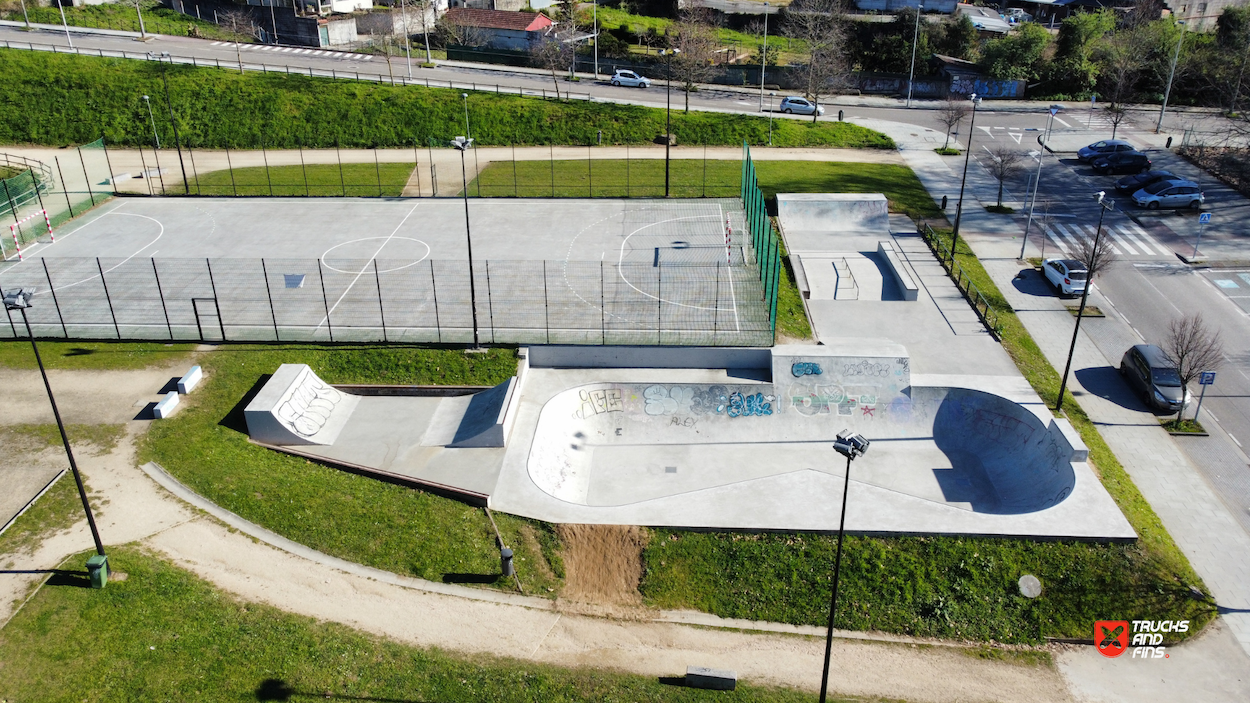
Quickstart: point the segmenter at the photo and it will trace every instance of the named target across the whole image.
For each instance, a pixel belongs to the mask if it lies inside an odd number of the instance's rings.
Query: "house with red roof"
[[[533,45],[549,32],[554,25],[552,20],[540,13],[469,8],[465,7],[453,7],[443,16],[445,21],[461,27],[472,28],[482,35],[481,47],[505,50],[528,51]]]

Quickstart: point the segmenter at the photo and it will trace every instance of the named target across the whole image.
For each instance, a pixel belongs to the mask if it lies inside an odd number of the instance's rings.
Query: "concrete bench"
[[[913,301],[917,300],[919,288],[917,281],[890,242],[878,242],[878,252],[886,261],[894,276],[904,300]]]
[[[153,407],[153,414],[156,419],[165,419],[171,416],[178,405],[180,400],[178,392],[171,391],[160,401]]]
[[[202,379],[202,371],[200,365],[195,365],[177,382],[178,393],[185,395],[190,393],[198,384]]]
[[[736,672],[728,670],[722,670],[703,667],[688,666],[685,681],[687,687],[716,690],[735,690],[736,684]]]

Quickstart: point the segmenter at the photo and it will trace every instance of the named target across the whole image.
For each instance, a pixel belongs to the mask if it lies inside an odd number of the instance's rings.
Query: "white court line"
[[[165,229],[163,223],[153,217],[131,213],[117,213],[123,216],[130,216],[148,219],[156,223],[160,229],[158,235],[152,240],[115,265],[103,271],[106,273],[112,272],[137,256],[146,249],[150,247],[163,236]],[[86,278],[71,284],[57,286],[55,290],[59,291],[74,287],[101,277],[97,274]],[[104,215],[106,216],[116,213],[115,209]]]
[[[419,202],[405,216],[393,231],[384,241],[356,275],[352,282],[329,310],[327,314],[314,330],[314,334],[320,330],[321,326],[327,323],[329,317],[346,296],[377,257],[385,246],[391,241],[413,213],[419,208]]]
[[[736,302],[736,295],[734,289],[732,275],[732,266],[727,266],[729,275],[729,283],[731,294],[732,308],[734,313],[735,323],[735,328],[736,332],[741,332],[738,312]],[[722,205],[718,202],[718,221],[723,221],[725,219]],[[715,311],[719,309],[719,301],[714,301],[713,306]]]
[[[621,273],[626,245],[631,237],[645,229],[678,221],[710,218],[715,216],[709,215],[672,218],[644,225],[635,230],[625,237],[621,244],[618,259],[618,275],[629,287],[645,297],[672,305],[699,310],[709,310],[702,306],[685,304],[657,297],[639,289]],[[715,302],[712,309],[717,309]]]

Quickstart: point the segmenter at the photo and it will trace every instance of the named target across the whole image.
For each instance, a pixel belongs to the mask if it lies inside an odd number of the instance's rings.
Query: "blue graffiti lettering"
[[[796,362],[792,364],[791,370],[793,377],[801,377],[807,375],[821,375],[823,371],[819,364],[810,362]]]
[[[742,416],[763,416],[772,414],[771,404],[772,396],[765,397],[761,392],[746,396],[736,391],[730,395],[727,410],[728,416],[732,418]]]

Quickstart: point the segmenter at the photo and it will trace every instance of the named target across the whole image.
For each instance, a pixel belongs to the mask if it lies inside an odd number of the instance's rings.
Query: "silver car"
[[[1205,196],[1196,182],[1176,179],[1178,180],[1161,180],[1151,184],[1133,194],[1133,201],[1137,206],[1149,209],[1170,208],[1184,208],[1199,209],[1205,201]]]
[[[797,114],[812,115],[814,110],[817,115],[824,115],[824,110],[823,106],[817,106],[803,97],[791,96],[783,99],[779,106],[779,111],[786,114]]]
[[[620,86],[646,88],[650,87],[650,80],[632,71],[624,70],[618,70],[614,72],[611,81],[611,85],[616,86]]]

